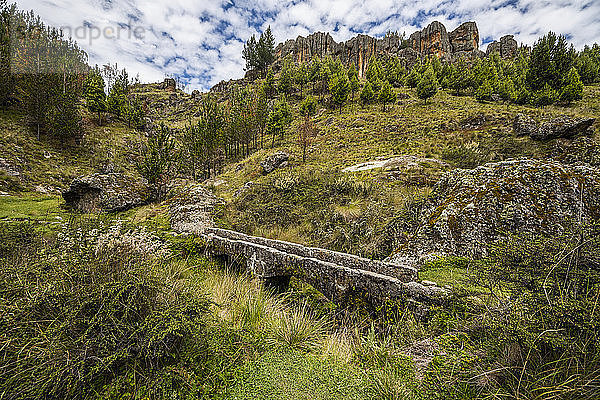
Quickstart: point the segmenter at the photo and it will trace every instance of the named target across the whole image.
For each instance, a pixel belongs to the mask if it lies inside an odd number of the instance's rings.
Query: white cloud
[[[281,41],[317,31],[330,31],[335,40],[349,40],[357,31],[381,37],[388,30],[411,33],[434,20],[442,21],[450,31],[463,22],[473,20],[477,22],[482,40],[486,38],[496,39],[506,34],[514,34],[518,41],[531,45],[539,36],[550,30],[560,34],[568,35],[577,48],[600,41],[600,2],[596,0],[441,0],[372,0],[368,2],[360,0],[143,0],[17,0],[19,7],[26,10],[32,9],[51,25],[75,28],[87,23],[99,28],[112,27],[130,23],[144,32],[143,38],[137,39],[125,33],[119,40],[101,37],[92,41],[76,38],[89,55],[91,64],[117,63],[129,70],[132,75],[139,73],[142,81],[159,81],[167,74],[177,75],[188,80],[188,88],[205,90],[219,81],[243,76],[243,62],[241,55],[244,40],[271,25],[276,40]]]

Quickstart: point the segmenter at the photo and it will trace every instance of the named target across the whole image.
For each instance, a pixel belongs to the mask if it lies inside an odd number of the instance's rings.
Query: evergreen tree
[[[570,103],[576,100],[581,100],[583,96],[583,92],[584,86],[576,69],[572,67],[568,74],[566,78],[559,98],[561,102]]]
[[[254,70],[260,67],[260,63],[258,58],[257,47],[257,43],[256,36],[252,35],[248,41],[244,44],[244,48],[242,54],[242,56],[246,63],[245,68],[247,70]]]
[[[485,80],[477,89],[475,93],[475,96],[477,100],[481,102],[486,101],[491,101],[492,99],[493,89],[490,81],[489,80]]]
[[[501,82],[498,93],[503,100],[512,102],[516,101],[517,96],[517,92],[513,81],[511,77],[507,77]]]
[[[106,96],[104,89],[105,84],[103,78],[97,69],[90,72],[86,78],[84,85],[84,96],[88,110],[93,113],[97,113],[98,117],[98,122],[101,126],[102,120],[102,113],[107,111]]]
[[[303,63],[301,63],[295,68],[294,75],[294,81],[300,88],[300,97],[303,97],[303,92],[304,86],[308,83],[309,79],[308,68],[307,64]]]
[[[419,71],[418,64],[415,64],[408,75],[406,79],[406,83],[408,87],[412,88],[416,88],[421,79],[421,76]]]
[[[267,133],[272,134],[272,145],[274,148],[275,139],[278,134],[283,139],[284,132],[286,127],[290,124],[292,119],[291,110],[284,96],[280,101],[276,103],[269,115],[267,122]]]
[[[302,149],[302,161],[306,163],[306,155],[307,149],[311,144],[313,139],[318,133],[318,129],[307,113],[304,118],[298,129],[298,142]]]
[[[354,100],[354,96],[357,91],[359,90],[360,86],[359,80],[358,73],[356,69],[352,63],[348,69],[348,70],[347,74],[350,87],[351,97],[352,95],[352,100]]]
[[[15,80],[11,75],[11,59],[11,34],[10,30],[11,24],[11,18],[15,11],[15,6],[8,6],[5,0],[1,0],[0,3],[0,107],[5,107],[8,103],[10,98],[14,91],[14,86]]]
[[[373,102],[375,98],[375,93],[372,86],[371,82],[367,81],[364,86],[361,92],[360,96],[361,104],[364,105],[369,104]]]
[[[150,185],[154,187],[157,200],[162,200],[165,185],[169,180],[173,158],[174,140],[171,130],[163,123],[161,123],[158,130],[150,134],[146,145],[142,147],[139,160],[135,165],[140,175],[146,179]]]
[[[307,116],[311,117],[311,116],[315,115],[317,108],[317,101],[314,96],[308,95],[300,104],[300,114],[305,117]]]
[[[517,92],[515,102],[520,105],[526,105],[531,103],[532,101],[532,97],[530,92],[523,84]]]
[[[554,90],[559,90],[564,86],[563,81],[574,64],[576,53],[572,45],[569,47],[566,39],[563,35],[557,36],[552,32],[550,32],[541,38],[534,44],[528,64],[528,70],[526,76],[528,86],[535,91],[539,91],[544,89],[546,85],[550,85]]]
[[[533,93],[533,102],[534,104],[542,107],[554,103],[558,99],[558,95],[555,89],[550,85],[546,83],[543,88]]]
[[[127,123],[129,128],[133,128],[139,130],[144,130],[145,126],[145,118],[146,114],[144,106],[141,101],[137,98],[132,98],[134,99],[127,98],[124,106],[123,115]]]
[[[438,83],[435,77],[434,71],[430,65],[424,72],[422,77],[417,86],[417,96],[421,99],[425,100],[427,104],[427,100],[432,97],[437,93],[438,87]]]
[[[333,104],[340,107],[340,111],[344,104],[347,100],[350,89],[350,84],[346,75],[346,74],[340,72],[333,76],[329,83],[329,88],[331,95],[331,99]]]
[[[373,55],[369,60],[365,73],[365,77],[368,81],[375,82],[379,80],[385,79],[384,72],[383,74],[382,66],[378,58]]]
[[[380,90],[378,97],[379,102],[383,104],[383,110],[385,113],[386,109],[386,105],[392,103],[396,101],[396,95],[388,81],[384,81]]]
[[[471,85],[470,80],[470,76],[471,74],[467,67],[465,60],[461,58],[449,79],[449,87],[456,93],[454,94],[460,95]]]
[[[285,60],[284,64],[280,73],[277,85],[277,89],[279,93],[288,94],[292,91],[293,77],[293,73],[291,64],[291,60]]]
[[[272,98],[274,96],[275,92],[275,83],[276,83],[274,74],[272,69],[269,69],[266,76],[265,81],[263,85],[263,89],[265,93],[268,98]]]
[[[308,72],[309,78],[308,76],[309,82],[313,83],[312,84],[313,94],[316,93],[316,87],[315,87],[318,82],[320,78],[321,72],[320,73],[321,65],[320,60],[316,59],[311,62]]]
[[[597,82],[600,78],[600,65],[599,60],[589,54],[589,47],[587,53],[585,50],[578,56],[575,64],[580,77],[582,82],[586,84],[591,84]]]
[[[275,56],[274,52],[275,44],[275,40],[272,34],[270,26],[262,33],[256,45],[256,54],[258,61],[258,68],[264,71],[273,63]]]

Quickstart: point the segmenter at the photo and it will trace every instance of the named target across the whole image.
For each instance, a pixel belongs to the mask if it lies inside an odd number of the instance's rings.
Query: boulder
[[[590,134],[594,132],[592,126],[594,123],[596,118],[587,118],[575,119],[565,116],[561,116],[550,121],[542,123],[537,131],[530,135],[532,139],[539,140],[546,140],[560,138],[571,138],[580,134]]]
[[[107,173],[105,174],[98,173],[76,178],[70,185],[69,189],[62,193],[66,206],[84,212],[118,212],[133,208],[147,203],[153,199],[152,191],[148,185],[143,181],[130,176],[118,173]]]
[[[181,187],[181,190],[168,200],[170,219],[170,224],[173,230],[178,233],[187,233],[202,234],[207,228],[215,227],[214,217],[220,206],[224,204],[224,201],[202,186],[197,184]]]
[[[513,130],[517,136],[530,136],[535,135],[538,129],[538,126],[535,120],[525,114],[519,113],[515,118],[513,122]]]
[[[600,169],[581,165],[567,165],[554,161],[522,159],[487,164],[471,170],[458,169],[447,173],[438,182],[420,214],[420,227],[415,235],[400,249],[390,257],[388,261],[416,266],[436,255],[449,255],[477,258],[487,255],[487,246],[511,234],[530,233],[544,235],[560,235],[577,223],[585,224],[600,219]]]
[[[268,174],[272,172],[276,169],[287,165],[289,158],[289,154],[282,151],[280,151],[264,159],[260,164],[263,170],[263,174]]]
[[[161,89],[168,91],[176,91],[176,80],[172,78],[165,78],[162,84],[161,85]]]

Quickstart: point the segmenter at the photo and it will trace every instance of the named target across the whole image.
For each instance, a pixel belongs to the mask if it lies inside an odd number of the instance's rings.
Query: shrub
[[[186,342],[202,333],[203,317],[208,305],[202,296],[179,289],[170,282],[157,274],[151,266],[131,256],[125,251],[95,252],[93,246],[82,245],[66,250],[60,238],[55,243],[34,247],[29,253],[17,258],[0,258],[0,327],[2,368],[0,372],[0,392],[12,399],[79,398],[91,397],[105,386],[126,374],[135,373],[137,385],[142,386],[148,383],[153,373],[177,361],[179,352]],[[96,236],[100,231],[87,231],[80,225],[61,237],[66,238],[81,235],[85,237]]]

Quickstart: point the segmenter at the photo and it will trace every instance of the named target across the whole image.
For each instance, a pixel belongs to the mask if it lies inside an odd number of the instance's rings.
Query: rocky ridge
[[[329,33],[317,32],[306,37],[300,36],[280,44],[275,48],[276,58],[279,62],[289,55],[295,63],[307,62],[313,59],[328,56],[338,57],[341,61],[347,65],[353,64],[362,78],[365,74],[368,61],[373,55],[395,55],[405,60],[408,66],[413,65],[420,56],[434,55],[445,60],[452,61],[464,57],[471,59],[487,55],[479,49],[479,31],[476,23],[471,21],[464,23],[449,33],[441,22],[434,21],[422,30],[412,33],[406,41],[396,34],[389,34],[382,38],[375,38],[367,35],[361,34],[345,42],[336,42]],[[492,46],[492,50],[497,49],[503,57],[509,57],[516,54],[516,41],[510,36],[505,36]]]

